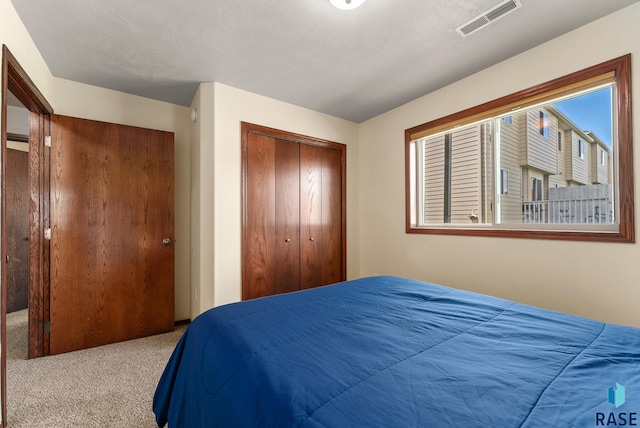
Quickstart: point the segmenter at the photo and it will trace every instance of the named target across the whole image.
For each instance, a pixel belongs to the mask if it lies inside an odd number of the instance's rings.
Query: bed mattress
[[[577,427],[638,425],[640,408],[640,330],[537,308],[489,296],[398,277],[371,277],[289,294],[263,298],[214,308],[195,319],[179,342],[157,386],[153,406],[158,426],[178,427]]]

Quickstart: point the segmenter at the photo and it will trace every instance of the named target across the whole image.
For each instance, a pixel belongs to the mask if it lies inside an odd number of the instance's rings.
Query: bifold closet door
[[[300,144],[300,199],[301,267],[300,271],[301,281],[301,288],[310,288],[342,281],[342,187],[341,172],[342,164],[341,153],[334,149],[305,144]]]
[[[299,144],[293,142],[256,134],[249,134],[248,138],[247,157],[246,218],[247,247],[245,251],[245,263],[249,263],[244,270],[245,280],[243,290],[243,299],[248,299],[299,290],[300,286],[299,261],[300,246],[299,227]]]
[[[242,140],[243,213],[242,246],[242,300],[316,287],[346,280],[346,208],[345,203],[346,147],[341,144],[251,124],[243,123]]]

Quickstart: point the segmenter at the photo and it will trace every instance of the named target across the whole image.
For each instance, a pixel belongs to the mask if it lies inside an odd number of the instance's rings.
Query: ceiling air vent
[[[510,12],[522,7],[521,0],[505,0],[494,7],[490,9],[457,28],[456,30],[462,37],[466,37],[471,34],[488,25],[498,19],[504,16]]]

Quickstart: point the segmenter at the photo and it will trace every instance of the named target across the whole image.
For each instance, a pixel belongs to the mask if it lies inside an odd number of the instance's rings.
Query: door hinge
[[[44,325],[44,333],[49,333],[50,331],[50,322],[45,322]]]
[[[45,136],[44,139],[44,143],[45,147],[51,147],[51,136]]]
[[[45,228],[44,231],[44,239],[47,240],[51,240],[51,228]]]

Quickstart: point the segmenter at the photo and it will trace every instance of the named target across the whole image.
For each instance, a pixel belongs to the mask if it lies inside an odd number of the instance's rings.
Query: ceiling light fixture
[[[336,7],[340,9],[347,10],[355,9],[356,8],[363,4],[365,0],[330,0],[331,3]]]

